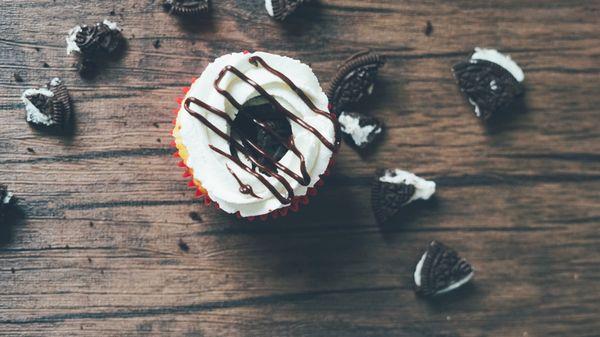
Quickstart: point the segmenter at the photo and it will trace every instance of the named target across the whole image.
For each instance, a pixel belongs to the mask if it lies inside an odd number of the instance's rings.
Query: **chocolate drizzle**
[[[187,112],[229,143],[230,147],[243,154],[259,169],[280,182],[286,190],[287,197],[283,196],[264,176],[245,164],[236,156],[230,154],[212,145],[208,146],[215,152],[229,159],[242,169],[255,177],[283,204],[290,204],[295,196],[292,187],[284,177],[277,173],[277,168],[303,186],[308,186],[311,178],[307,171],[305,158],[294,143],[293,137],[286,139],[278,134],[272,127],[252,116],[247,115],[257,126],[268,133],[277,141],[299,158],[301,175],[300,176],[274,158],[263,148],[258,145],[236,126],[228,114],[194,97],[187,97],[184,102],[184,107]],[[340,143],[339,126],[335,117],[332,113],[318,109],[302,90],[298,87],[285,75],[269,66],[263,59],[257,56],[251,56],[248,61],[255,66],[261,66],[271,73],[278,77],[292,89],[312,111],[327,118],[333,123],[335,131],[335,142],[331,142],[315,128],[285,108],[261,86],[230,64],[222,69],[213,84],[214,89],[225,97],[234,107],[238,109],[238,113],[245,113],[242,105],[227,91],[219,87],[220,82],[227,73],[231,72],[243,81],[251,86],[279,112],[290,120],[313,134],[330,150],[334,153],[338,148]],[[190,109],[191,102],[224,119],[231,126],[231,131],[239,136],[239,142],[226,133],[222,131],[204,117]],[[227,165],[229,171],[240,185],[240,193],[250,195],[259,199],[263,199],[254,193],[251,186],[241,181]],[[265,165],[264,158],[272,165]]]
[[[258,199],[262,199],[261,197],[255,194],[251,186],[247,184],[244,184],[234,172],[226,165],[227,169],[236,180],[240,186],[239,191],[243,194],[248,194]]]

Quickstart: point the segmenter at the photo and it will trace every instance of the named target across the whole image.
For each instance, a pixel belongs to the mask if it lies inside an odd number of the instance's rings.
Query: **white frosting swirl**
[[[215,90],[213,84],[222,69],[228,65],[233,66],[260,85],[284,107],[316,129],[331,143],[335,143],[335,127],[329,119],[312,111],[285,82],[261,66],[255,66],[248,61],[251,56],[259,56],[271,67],[285,75],[306,94],[318,109],[328,112],[328,100],[311,68],[295,59],[262,52],[253,53],[235,53],[221,56],[208,66],[201,75],[192,85],[186,97],[194,97],[227,113],[233,120],[238,110],[222,95]],[[210,149],[209,144],[231,155],[228,142],[220,137],[198,120],[189,114],[182,105],[176,120],[181,127],[179,134],[189,156],[185,164],[193,170],[194,178],[200,181],[211,199],[219,204],[220,208],[229,213],[239,212],[244,217],[265,214],[288,205],[282,204],[265,186],[260,180],[245,171],[232,161]],[[294,122],[290,121],[294,143],[305,158],[306,168],[311,178],[309,186],[303,186],[279,169],[277,173],[284,177],[292,187],[295,196],[303,196],[320,178],[328,166],[332,153],[315,135]],[[243,103],[259,95],[255,89],[229,71],[220,82],[219,87],[229,92],[238,102]],[[229,134],[231,128],[224,119],[192,103],[190,109],[200,114],[222,131]],[[301,177],[299,158],[289,151],[278,161]],[[245,184],[250,185],[252,189],[261,199],[239,192],[240,186],[227,167]],[[286,189],[277,179],[258,172],[284,196],[287,197]]]

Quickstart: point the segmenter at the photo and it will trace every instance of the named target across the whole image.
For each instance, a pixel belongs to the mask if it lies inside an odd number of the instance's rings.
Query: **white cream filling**
[[[451,291],[460,287],[470,281],[474,275],[473,271],[465,277],[459,281],[451,284],[447,287],[436,292],[436,296]]]
[[[184,110],[182,106],[177,118],[181,126],[180,133],[181,139],[189,154],[186,165],[193,170],[195,179],[200,181],[211,199],[217,202],[222,210],[231,213],[239,211],[242,216],[262,215],[285,206],[257,178],[243,170],[235,163],[209,148],[210,144],[230,155],[229,144]],[[279,103],[319,131],[332,144],[335,140],[335,132],[333,124],[329,119],[314,112],[279,78],[260,66],[255,66],[249,63],[248,59],[253,56],[259,56],[270,66],[290,78],[312,101],[319,110],[328,111],[328,100],[311,68],[297,60],[263,52],[247,53],[235,53],[221,56],[208,66],[201,75],[192,85],[186,97],[194,97],[227,113],[233,119],[238,111],[226,99],[214,89],[213,84],[219,73],[225,66],[232,65],[267,90]],[[305,158],[306,168],[311,178],[309,186],[303,186],[280,170],[278,171],[292,187],[295,196],[305,195],[309,187],[313,187],[328,166],[332,153],[317,137],[294,122],[290,121],[294,142]],[[229,72],[220,82],[220,88],[225,89],[241,104],[259,95],[254,88]],[[192,103],[190,108],[204,117],[222,131],[229,134],[229,126],[225,120]],[[289,150],[279,162],[300,176],[300,160]],[[239,192],[239,184],[227,169],[226,164],[235,173],[244,184],[248,184],[260,199]],[[285,198],[287,193],[283,185],[275,178],[263,175]]]
[[[117,23],[111,21],[107,19],[103,20],[103,22],[110,30],[115,30],[120,31],[123,30],[119,27],[118,27]]]
[[[53,122],[49,116],[44,114],[27,98],[39,94],[49,97],[53,97],[54,95],[51,91],[45,88],[41,88],[39,89],[28,89],[23,92],[21,99],[25,106],[27,117],[26,116],[27,121],[36,124],[42,124],[48,126],[52,126]]]
[[[76,43],[76,36],[82,29],[82,27],[78,25],[69,30],[66,40],[67,46],[66,50],[68,55],[72,54],[74,52],[78,53],[82,52]],[[103,22],[110,30],[114,30],[121,31],[121,28],[114,22],[105,19]]]
[[[359,123],[359,118],[354,118],[350,115],[342,112],[338,118],[341,128],[344,133],[349,134],[352,138],[355,144],[359,146],[367,142],[368,137],[372,132],[378,134],[382,132],[382,128],[374,125],[366,125],[361,127]]]
[[[269,15],[272,17],[274,16],[274,13],[272,4],[272,0],[265,0],[265,7]]]
[[[80,49],[77,45],[75,41],[76,39],[76,35],[82,30],[81,26],[76,26],[69,30],[68,34],[66,38],[67,48],[66,47],[67,55],[73,54],[72,53],[74,52],[79,53]]]
[[[12,198],[13,197],[13,193],[9,192],[7,192],[6,196],[3,198],[2,203],[4,204],[8,204]]]
[[[455,283],[451,284],[447,287],[440,290],[435,293],[435,295],[439,295],[453,290],[458,288],[470,281],[474,275],[474,272],[470,272],[466,277]],[[414,281],[416,286],[419,287],[421,286],[421,273],[423,265],[427,256],[427,251],[422,256],[417,265],[414,272]]]
[[[488,49],[476,47],[471,59],[479,59],[484,60],[495,63],[510,72],[513,76],[518,82],[522,82],[524,79],[524,74],[521,68],[507,55],[501,53],[494,49]]]
[[[417,265],[414,272],[414,281],[416,286],[420,287],[421,285],[421,271],[425,260],[427,255],[427,252],[425,252],[422,256]]]
[[[428,200],[435,192],[436,186],[435,182],[426,180],[411,173],[400,169],[396,169],[392,170],[386,170],[384,175],[378,179],[381,180],[379,181],[398,184],[402,183],[415,186],[415,194],[405,203],[407,204],[419,199]]]

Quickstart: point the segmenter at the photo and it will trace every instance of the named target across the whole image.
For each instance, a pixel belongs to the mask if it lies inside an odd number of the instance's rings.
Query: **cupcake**
[[[245,52],[226,55],[218,58],[206,68],[199,78],[195,79],[180,102],[173,132],[177,154],[182,160],[179,164],[187,170],[184,175],[191,178],[190,186],[197,188],[197,195],[203,196],[206,204],[213,203],[225,212],[251,219],[257,216],[266,219],[270,214],[274,217],[287,214],[288,210],[297,211],[300,205],[308,203],[308,196],[316,194],[316,187],[322,184],[322,177],[327,174],[333,157],[339,146],[339,127],[335,115],[328,110],[328,100],[311,68],[295,59],[262,52],[249,53]]]

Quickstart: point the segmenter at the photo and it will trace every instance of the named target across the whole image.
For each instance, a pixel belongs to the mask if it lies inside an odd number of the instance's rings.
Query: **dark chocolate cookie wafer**
[[[341,65],[333,79],[330,83],[327,91],[327,95],[335,113],[339,115],[343,111],[372,93],[379,68],[385,64],[385,57],[366,51],[354,55],[347,60]]]
[[[306,2],[311,0],[265,0],[265,6],[269,15],[276,19],[281,21],[288,17],[291,14],[297,10],[299,6]]]
[[[163,8],[171,14],[187,16],[192,15],[196,15],[208,11],[209,7],[209,0],[165,0],[163,4]]]
[[[22,95],[22,101],[24,102],[27,114],[27,121],[34,126],[39,127],[51,128],[56,127],[66,129],[70,123],[72,112],[71,100],[67,89],[59,78],[54,78],[47,84],[45,88],[35,89],[28,89]]]
[[[421,257],[415,268],[414,274],[415,290],[418,294],[424,297],[431,297],[449,292],[460,287],[465,284],[473,277],[474,273],[471,265],[454,251],[440,242],[432,241],[428,246],[426,251]]]
[[[516,98],[524,92],[522,83],[524,75],[521,69],[509,56],[502,54],[495,50],[491,49],[476,48],[474,53],[468,60],[460,62],[453,66],[452,70],[460,89],[467,97],[470,103],[474,106],[476,115],[483,119],[487,119],[497,112],[502,110],[510,105]]]
[[[516,96],[520,95],[523,91],[522,86],[510,73],[500,66],[494,63],[484,60],[471,60],[456,64],[453,68],[453,72],[462,92],[468,97],[477,108],[477,115],[483,119],[487,119],[495,112],[500,110],[510,104]]]
[[[386,170],[378,170],[372,184],[371,193],[371,202],[374,215],[378,223],[385,224],[401,212],[402,208],[416,200],[428,200],[435,192],[436,184],[432,181],[428,181],[409,172],[398,169],[390,169]]]

